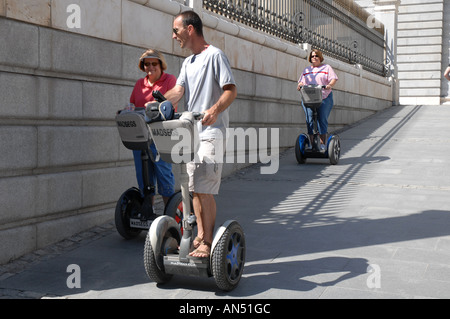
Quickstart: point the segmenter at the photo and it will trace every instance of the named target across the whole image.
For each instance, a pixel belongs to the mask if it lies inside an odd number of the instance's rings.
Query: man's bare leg
[[[216,213],[216,203],[213,194],[204,194],[194,193],[193,202],[194,210],[197,220],[197,236],[203,239],[205,242],[212,243],[215,223]],[[208,257],[210,253],[210,247],[202,242],[197,249],[190,253],[190,256],[197,257]]]

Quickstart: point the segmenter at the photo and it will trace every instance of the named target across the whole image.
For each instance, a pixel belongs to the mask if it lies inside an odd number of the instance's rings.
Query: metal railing
[[[319,49],[327,55],[339,60],[353,64],[361,64],[366,70],[382,76],[386,76],[384,44],[384,28],[379,22],[368,25],[368,21],[372,22],[371,16],[351,0],[203,0],[203,8],[266,33],[296,44],[309,43],[311,47]]]

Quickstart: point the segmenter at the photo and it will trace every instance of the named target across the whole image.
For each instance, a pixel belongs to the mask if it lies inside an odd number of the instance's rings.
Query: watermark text
[[[68,264],[66,271],[67,273],[71,273],[68,277],[66,281],[66,283],[67,287],[71,289],[76,288],[81,288],[81,270],[79,265],[75,264],[70,264],[69,266]]]

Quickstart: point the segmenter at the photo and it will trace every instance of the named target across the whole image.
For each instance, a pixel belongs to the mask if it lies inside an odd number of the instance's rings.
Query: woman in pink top
[[[449,65],[446,69],[444,73],[444,77],[448,80],[450,81],[450,63]]]
[[[310,52],[309,61],[312,65],[306,68],[305,69],[299,79],[297,89],[300,90],[302,86],[309,85],[323,85],[327,87],[322,91],[323,101],[321,106],[318,110],[318,126],[321,142],[321,147],[325,148],[328,126],[328,118],[333,106],[333,95],[331,90],[337,81],[338,77],[330,65],[322,63],[324,59],[320,50],[315,49]],[[313,129],[312,112],[311,108],[306,108],[302,103],[303,108],[305,112],[307,128],[312,142]]]
[[[130,103],[134,104],[136,109],[145,108],[145,104],[154,100],[152,93],[155,89],[164,94],[176,85],[176,76],[163,72],[167,69],[167,65],[163,55],[159,51],[150,49],[143,53],[139,60],[138,66],[142,71],[146,73],[145,77],[138,80],[135,85],[130,98]],[[154,185],[158,184],[158,192],[162,197],[165,205],[172,194],[176,191],[174,189],[175,181],[172,171],[172,165],[160,159],[153,165],[149,165],[150,182]],[[142,173],[141,150],[133,150],[137,181],[142,195],[144,192],[144,183]],[[151,143],[150,148],[155,159],[157,154],[155,143]],[[176,105],[174,105],[175,109],[176,112]]]

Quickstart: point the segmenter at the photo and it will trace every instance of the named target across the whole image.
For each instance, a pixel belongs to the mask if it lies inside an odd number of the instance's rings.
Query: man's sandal
[[[188,256],[188,258],[199,260],[206,259],[210,257],[211,249],[211,243],[210,243],[203,240],[202,241],[199,246],[202,245],[204,245],[208,247],[209,249],[209,251],[203,250],[201,250],[198,248],[191,252]],[[199,257],[201,256],[193,256],[190,254],[201,254],[206,255],[206,256]]]
[[[195,249],[199,247],[202,243],[203,241],[203,239],[197,236],[197,237],[194,238],[193,242],[193,246]]]

